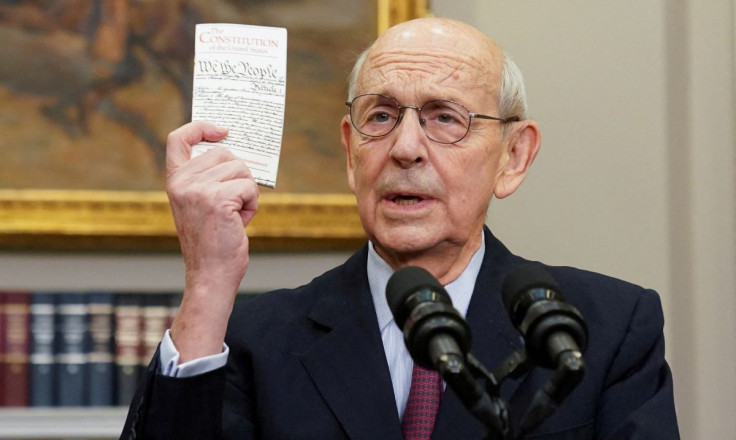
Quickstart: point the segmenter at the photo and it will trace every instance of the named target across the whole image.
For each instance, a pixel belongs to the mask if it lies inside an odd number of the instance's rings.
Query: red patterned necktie
[[[421,367],[415,363],[412,373],[410,391],[401,425],[405,440],[427,440],[431,437],[443,390],[443,382],[438,372]]]

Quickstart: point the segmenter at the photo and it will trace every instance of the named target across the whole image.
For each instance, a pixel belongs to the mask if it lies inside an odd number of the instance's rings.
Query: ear
[[[355,192],[354,175],[353,176],[354,166],[351,155],[350,144],[352,126],[349,120],[349,116],[345,115],[342,119],[341,124],[341,143],[346,155],[347,171],[348,183],[349,187],[353,193]]]
[[[500,162],[499,172],[494,189],[494,195],[499,199],[505,198],[515,192],[524,180],[530,167],[536,156],[541,145],[541,134],[537,123],[531,119],[513,123],[515,127],[507,135],[503,156]]]

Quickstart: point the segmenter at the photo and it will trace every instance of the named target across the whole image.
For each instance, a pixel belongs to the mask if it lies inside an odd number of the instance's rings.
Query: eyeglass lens
[[[452,143],[460,140],[467,134],[470,118],[468,110],[459,104],[444,100],[436,100],[425,103],[418,111],[420,123],[424,129],[427,136],[434,141],[442,143]],[[351,104],[351,117],[353,124],[358,131],[364,135],[374,137],[384,136],[391,132],[400,122],[402,108],[394,99],[385,96],[369,94],[356,97]],[[404,107],[404,111],[415,107]]]

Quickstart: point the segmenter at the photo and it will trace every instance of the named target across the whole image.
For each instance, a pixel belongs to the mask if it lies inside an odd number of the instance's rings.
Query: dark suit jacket
[[[389,439],[402,440],[402,436],[389,373],[368,284],[366,269],[367,246],[343,264],[297,289],[273,291],[235,306],[226,339],[231,351],[226,367],[200,376],[178,379],[155,374],[159,359],[156,355],[132,403],[122,438],[155,439]],[[679,439],[673,399],[672,376],[664,358],[663,315],[657,293],[622,281],[567,267],[547,267],[568,301],[580,310],[589,327],[589,345],[584,357],[587,369],[584,379],[554,414],[525,439]],[[500,289],[505,276],[524,260],[511,254],[486,228],[486,252],[467,314],[473,337],[471,352],[489,369],[493,369],[524,343],[502,306]],[[484,439],[485,428],[469,414],[452,391],[447,388],[439,412],[433,439]],[[537,368],[522,377],[502,384],[502,396],[509,404],[512,423],[517,423],[535,391],[548,379],[551,371]]]

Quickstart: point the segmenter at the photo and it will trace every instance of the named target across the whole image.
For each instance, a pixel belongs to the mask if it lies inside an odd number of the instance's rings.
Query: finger
[[[258,210],[259,189],[255,181],[250,178],[245,179],[237,179],[231,180],[221,183],[219,189],[221,193],[225,195],[236,203],[236,207],[243,221],[243,225],[247,226]]]
[[[230,199],[230,206],[234,203],[237,210],[241,210],[238,187],[239,182],[232,186],[235,190],[221,184],[236,180],[239,181],[250,180],[249,185],[257,189],[257,185],[253,179],[251,172],[243,160],[236,158],[228,151],[224,150],[222,155],[227,158],[223,163],[209,157],[195,158],[172,173],[167,178],[166,187],[170,200],[195,200],[203,198],[208,201]],[[217,153],[208,153],[203,156],[217,156]]]
[[[204,181],[221,182],[237,179],[252,179],[252,174],[250,169],[243,160],[237,159],[219,163],[211,167],[200,172],[198,177]]]
[[[166,155],[167,170],[170,172],[189,161],[192,146],[204,140],[209,141],[217,141],[223,139],[227,134],[227,129],[219,127],[212,123],[204,121],[194,121],[178,128],[170,133],[167,139]]]
[[[229,151],[221,147],[217,147],[183,165],[174,172],[170,173],[167,180],[167,187],[178,187],[182,185],[209,185],[235,179],[254,179],[250,169],[243,160],[236,157]]]
[[[216,168],[222,164],[226,164],[231,162],[234,164],[240,163],[246,166],[243,160],[238,158],[235,154],[226,148],[219,146],[206,151],[181,166],[182,169],[186,169],[186,172],[193,174],[203,174],[214,168]],[[249,168],[247,173],[250,173]]]

